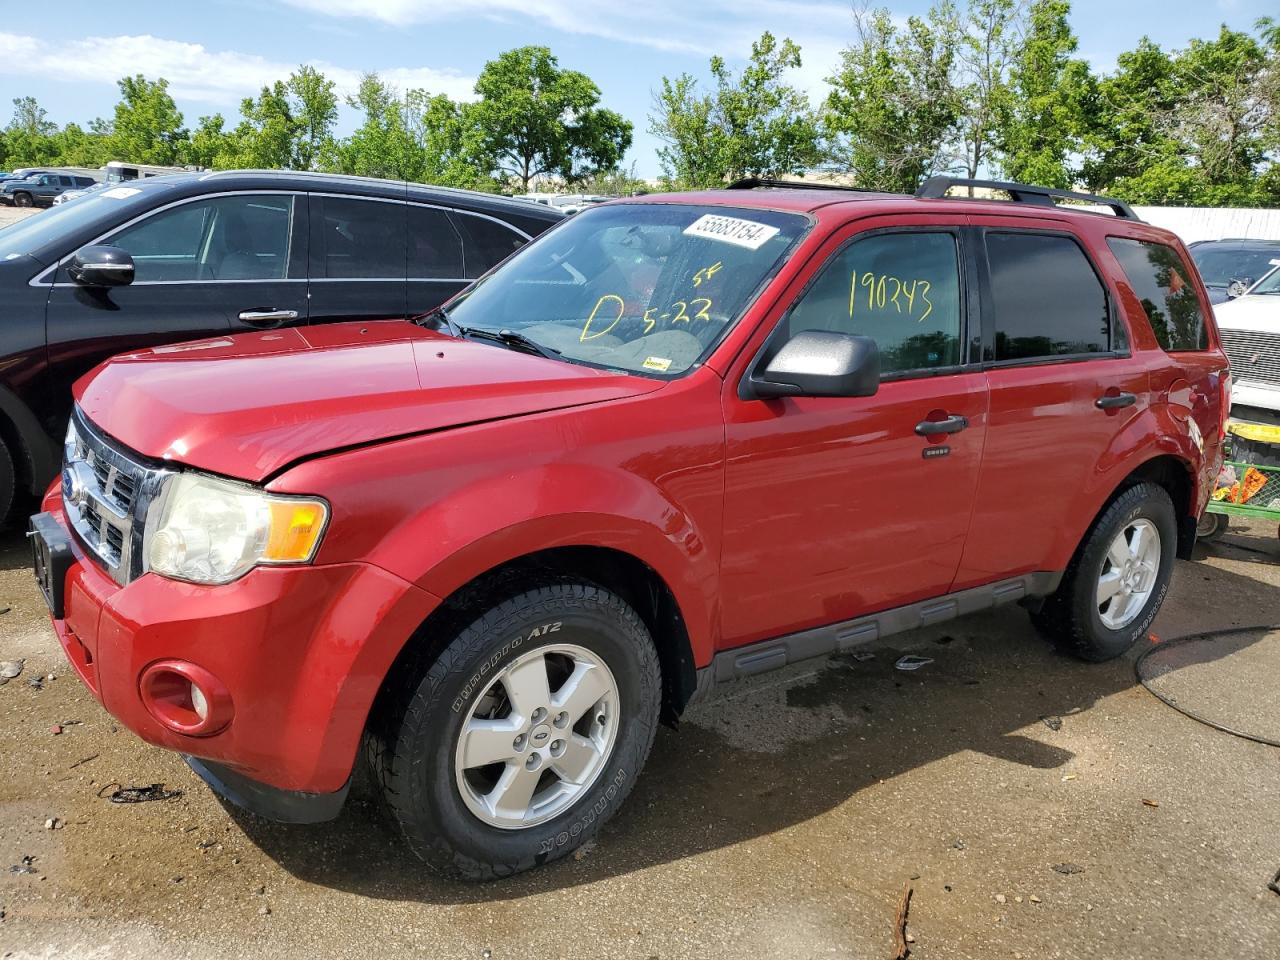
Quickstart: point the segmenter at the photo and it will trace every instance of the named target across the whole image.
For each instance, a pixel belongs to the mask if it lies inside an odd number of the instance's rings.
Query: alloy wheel
[[[1096,590],[1096,600],[1100,618],[1104,626],[1111,630],[1120,630],[1134,621],[1145,607],[1156,585],[1160,566],[1162,545],[1159,531],[1153,522],[1144,518],[1136,518],[1120,530],[1110,545],[1103,562]]]

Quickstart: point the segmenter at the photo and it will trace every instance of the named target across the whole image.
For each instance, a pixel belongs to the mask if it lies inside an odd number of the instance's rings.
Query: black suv
[[[1211,303],[1220,304],[1241,295],[1280,261],[1280,241],[1252,239],[1225,239],[1190,243],[1189,250],[1208,291]]]
[[[22,207],[43,206],[51,206],[58,195],[70,190],[88,188],[97,182],[88,176],[49,172],[37,172],[22,178],[9,179],[0,184],[0,204]]]
[[[158,177],[102,189],[0,230],[0,523],[6,517],[17,490],[41,491],[56,473],[75,380],[108,356],[154,345],[292,325],[350,320],[407,318],[433,309],[536,235],[563,219],[556,210],[485,194],[362,178],[300,173],[231,171]]]

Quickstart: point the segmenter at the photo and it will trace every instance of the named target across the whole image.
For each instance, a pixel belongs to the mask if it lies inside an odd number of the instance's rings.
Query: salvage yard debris
[[[910,952],[909,942],[914,942],[914,938],[910,937],[907,932],[907,922],[910,903],[913,890],[911,883],[906,883],[904,887],[898,903],[894,927],[896,946],[896,951],[892,960],[906,960]]]
[[[914,671],[935,661],[931,658],[924,657],[913,655],[905,655],[898,660],[895,664],[895,668],[901,671],[909,672]]]
[[[0,686],[17,677],[22,673],[25,661],[24,660],[0,661]]]
[[[165,790],[163,783],[154,783],[148,786],[124,788],[118,781],[107,784],[98,791],[98,795],[101,799],[112,787],[118,788],[105,798],[114,803],[137,803],[153,801],[165,801],[179,798],[184,794],[181,789]]]

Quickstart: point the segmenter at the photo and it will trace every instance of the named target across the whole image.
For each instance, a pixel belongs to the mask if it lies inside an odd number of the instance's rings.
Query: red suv
[[[1174,556],[1187,556],[1219,463],[1230,378],[1203,285],[1179,240],[1102,197],[1114,216],[1062,208],[1053,190],[982,183],[1008,200],[948,199],[953,180],[932,180],[914,198],[748,182],[735,189],[644,198],[595,207],[551,230],[439,310],[412,323],[393,321],[275,330],[117,356],[78,383],[62,478],[32,522],[37,573],[67,656],[103,706],[148,742],[179,751],[217,792],[276,819],[315,822],[339,811],[362,747],[408,844],[435,868],[469,879],[499,877],[561,857],[594,835],[634,785],[661,719],[670,720],[716,684],[1014,600],[1056,644],[1090,661],[1117,656],[1146,631],[1166,594]]]

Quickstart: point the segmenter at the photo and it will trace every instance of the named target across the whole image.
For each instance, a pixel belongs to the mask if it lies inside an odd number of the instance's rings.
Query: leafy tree
[[[240,105],[242,120],[231,133],[228,153],[231,159],[231,166],[258,169],[287,169],[293,166],[295,137],[297,128],[285,81],[278,81],[262,88],[257,98],[245,98]]]
[[[338,101],[334,83],[312,67],[303,64],[290,77],[286,86],[292,98],[292,112],[294,119],[291,165],[295,170],[314,170],[322,155],[331,147],[333,128],[338,116]]]
[[[443,94],[432,95],[422,90],[410,90],[405,97],[405,116],[408,130],[423,153],[420,177],[424,182],[461,188],[493,191],[501,185],[493,173],[497,165],[490,143],[476,123],[471,105],[458,103]]]
[[[58,129],[56,124],[48,120],[47,113],[38,103],[34,97],[13,98],[14,114],[4,131],[5,163],[10,168],[26,166],[49,165],[55,163],[58,157],[52,136]]]
[[[1025,34],[1010,64],[1008,86],[1009,96],[996,136],[1001,168],[1009,179],[1059,188],[1070,188],[1076,179],[1070,165],[1073,156],[1078,153],[1096,97],[1096,82],[1086,61],[1071,58],[1079,44],[1069,25],[1069,0],[1032,0],[1028,10]]]
[[[1010,109],[1011,94],[1008,79],[1017,48],[1017,26],[1023,11],[1022,0],[971,0],[967,10],[958,51],[960,92],[962,107],[959,129],[958,161],[971,179],[977,177],[990,162],[997,147],[998,132]]]
[[[219,112],[209,116],[201,117],[196,128],[191,134],[185,148],[181,159],[182,163],[209,169],[221,169],[233,166],[234,159],[231,153],[232,146],[229,134],[224,130],[225,120]]]
[[[556,176],[569,183],[598,170],[615,169],[632,142],[632,124],[615,112],[599,107],[600,89],[586,74],[562,68],[547,47],[527,46],[508,51],[484,65],[474,88],[481,100],[467,108],[467,120],[479,132],[484,152],[496,158],[498,172],[517,180],[523,190],[537,177]]]
[[[714,92],[701,93],[696,80],[686,73],[673,80],[664,76],[650,119],[650,132],[668,145],[658,152],[666,176],[680,186],[713,186],[748,175],[773,176],[799,173],[816,165],[820,157],[818,122],[804,93],[783,81],[786,72],[801,66],[801,49],[788,38],[779,43],[768,31],[753,45],[750,59],[741,74],[735,76],[721,56],[711,57],[710,68],[715,85]]]
[[[115,108],[108,148],[115,159],[151,164],[172,165],[178,162],[187,136],[182,117],[168,91],[168,81],[162,78],[153,82],[138,74],[118,81],[121,97]]]
[[[409,180],[420,180],[423,167],[422,152],[407,128],[404,108],[397,91],[383,82],[376,73],[365,73],[356,92],[347,98],[349,105],[364,112],[364,122],[351,136],[337,145],[331,165],[340,171],[360,175]]]
[[[860,7],[854,11],[855,41],[842,51],[837,72],[827,79],[832,88],[823,108],[823,126],[829,141],[830,162],[835,168],[852,173],[858,186],[897,192],[912,192],[922,180],[944,166],[943,148],[959,120],[960,104],[954,77],[956,48],[960,41],[957,13],[950,0],[946,0],[931,9],[925,19],[909,17],[904,31],[897,28],[888,9]]]

